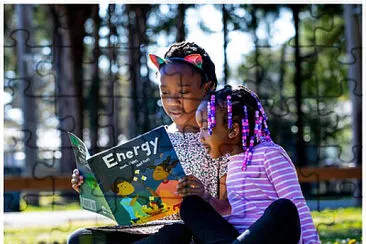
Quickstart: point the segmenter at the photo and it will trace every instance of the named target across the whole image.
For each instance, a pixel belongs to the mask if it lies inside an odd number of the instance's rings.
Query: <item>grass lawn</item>
[[[343,244],[343,243],[352,244],[361,243],[362,229],[362,219],[361,208],[344,208],[346,209],[326,210],[319,212],[312,212],[315,224],[318,228],[319,233],[322,243]],[[67,236],[73,231],[79,228],[89,226],[105,225],[102,223],[96,224],[94,220],[90,222],[73,222],[68,224],[55,227],[38,227],[15,229],[17,228],[10,229],[5,227],[4,239],[5,243],[18,244],[47,244],[66,243]]]
[[[20,211],[23,212],[50,211],[67,210],[80,210],[80,204],[78,201],[72,202],[64,202],[64,198],[56,194],[50,195],[42,195],[42,193],[40,193],[39,202],[39,206],[28,205],[22,197],[20,200]]]
[[[326,210],[319,212],[312,212],[314,222],[318,229],[319,235],[322,243],[338,243],[336,244],[347,243],[351,244],[356,243],[362,243],[361,239],[362,235],[362,208],[341,208],[334,210]]]
[[[28,228],[30,227],[20,229],[16,228],[9,229],[4,226],[5,229],[4,234],[4,243],[9,244],[62,244],[66,243],[67,238],[71,232],[79,228],[93,226],[105,226],[102,223],[96,224],[95,221],[85,222],[73,222],[69,224],[56,227],[36,227]]]

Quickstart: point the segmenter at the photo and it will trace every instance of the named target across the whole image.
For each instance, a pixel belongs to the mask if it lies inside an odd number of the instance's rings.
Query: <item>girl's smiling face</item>
[[[233,147],[233,141],[229,137],[229,131],[224,123],[224,118],[223,120],[224,113],[216,105],[216,125],[212,131],[212,135],[209,134],[207,119],[207,101],[203,101],[199,106],[196,112],[196,118],[198,125],[200,129],[200,135],[199,137],[200,141],[206,149],[208,154],[214,159],[224,155],[231,152]]]
[[[185,131],[188,127],[197,128],[197,123],[195,117],[196,110],[205,94],[209,90],[210,82],[208,82],[202,85],[202,75],[188,65],[183,63],[167,63],[160,70],[161,77],[160,90],[160,94],[163,106],[166,112],[176,125],[179,131]]]

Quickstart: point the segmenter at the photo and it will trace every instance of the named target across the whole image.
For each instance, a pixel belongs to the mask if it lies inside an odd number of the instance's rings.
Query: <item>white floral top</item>
[[[207,192],[214,197],[218,197],[220,178],[226,174],[227,174],[227,164],[228,160],[226,157],[222,159],[213,159],[206,153],[206,149],[202,145],[199,140],[199,132],[195,133],[189,132],[184,133],[174,130],[174,126],[169,126],[167,131],[179,159],[181,163],[183,169],[187,175],[191,174],[199,179],[204,185]]]
[[[168,135],[173,145],[184,171],[186,175],[192,175],[196,177],[204,184],[206,192],[207,192],[212,196],[218,198],[219,194],[220,178],[226,174],[227,174],[227,170],[228,156],[221,159],[213,159],[207,154],[206,150],[200,142],[199,139],[199,132],[195,133],[191,132],[179,132],[173,124],[167,128]],[[179,213],[162,218],[162,220],[181,220]]]

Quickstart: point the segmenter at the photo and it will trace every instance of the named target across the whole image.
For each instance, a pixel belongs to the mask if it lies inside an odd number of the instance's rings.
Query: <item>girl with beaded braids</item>
[[[231,207],[231,213],[224,217],[219,214],[206,202],[194,196],[185,197],[181,206],[181,216],[185,224],[192,232],[194,236],[204,243],[320,243],[318,235],[313,223],[311,215],[300,188],[294,165],[284,149],[272,141],[267,123],[267,116],[256,94],[243,86],[232,89],[230,85],[222,89],[207,95],[207,99],[201,103],[196,113],[197,122],[200,128],[200,140],[212,158],[216,158],[229,154],[228,170],[226,183],[228,196]]]
[[[159,72],[160,78],[160,95],[164,110],[173,122],[168,128],[168,133],[182,166],[187,176],[179,181],[178,188],[186,190],[180,192],[182,197],[194,195],[199,197],[205,201],[209,201],[210,205],[218,212],[222,214],[229,214],[230,206],[227,199],[226,188],[227,158],[212,159],[208,154],[199,140],[199,128],[195,116],[198,106],[207,93],[216,89],[217,81],[214,64],[205,50],[193,42],[181,42],[171,45],[163,58],[153,54],[149,55],[151,61]],[[128,243],[145,237],[148,235],[128,235],[121,231],[105,231],[99,229],[82,229],[73,234],[69,239],[69,243],[77,243],[85,235],[93,240],[102,239],[109,243],[119,242]],[[173,237],[177,239],[177,243],[191,243],[191,232],[182,224],[175,224],[164,226],[158,233],[149,236],[148,242],[155,243],[160,238],[164,238],[169,244]],[[83,182],[82,178],[76,170],[72,177],[72,187],[77,191]],[[172,216],[174,220],[181,221],[180,216]]]

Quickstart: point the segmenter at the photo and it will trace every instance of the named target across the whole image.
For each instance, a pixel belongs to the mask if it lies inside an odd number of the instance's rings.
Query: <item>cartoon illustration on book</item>
[[[155,166],[149,166],[150,168],[154,168],[153,175],[153,179],[157,181],[162,181],[157,188],[156,191],[159,196],[161,196],[162,200],[165,204],[173,209],[173,211],[178,207],[179,207],[182,200],[182,198],[174,193],[176,191],[178,183],[178,180],[176,180],[168,179],[168,177],[171,173],[173,167],[174,169],[179,161],[177,160],[171,161],[171,157],[169,155],[166,159],[159,164]]]
[[[138,197],[138,195],[132,198],[128,196],[135,192],[135,190],[132,184],[126,181],[122,180],[118,180],[115,184],[115,189],[114,189],[116,194],[122,197],[120,201],[121,206],[123,206],[130,216],[131,220],[132,221],[136,222],[137,221],[141,218],[146,216],[148,215],[144,212],[143,212],[141,204],[137,201]]]
[[[102,214],[113,219],[120,225],[133,225],[159,219],[179,212],[180,204],[182,199],[177,193],[176,187],[179,179],[185,175],[166,131],[165,127],[162,126],[124,143],[101,152],[90,157],[84,143],[74,135],[70,133],[70,139],[73,146],[78,168],[84,177],[86,184],[83,184],[80,193],[81,204],[83,208],[92,211]]]

